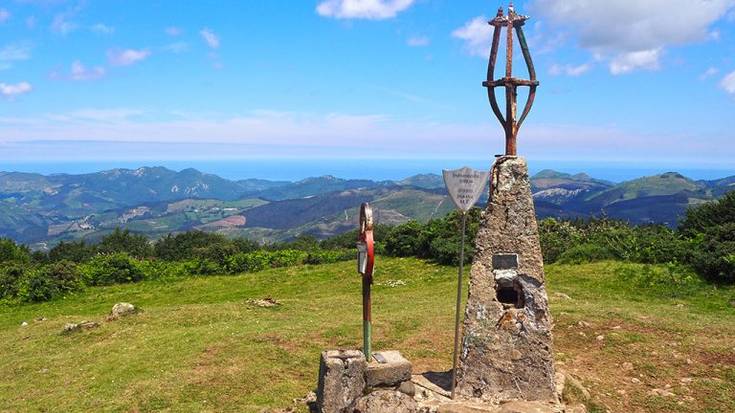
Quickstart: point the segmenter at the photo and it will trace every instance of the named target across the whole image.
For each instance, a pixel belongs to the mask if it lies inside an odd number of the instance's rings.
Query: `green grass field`
[[[256,411],[294,406],[293,400],[315,388],[320,350],[330,348],[359,348],[361,341],[360,281],[352,262],[329,265],[294,267],[238,276],[189,278],[167,283],[147,282],[133,285],[91,288],[77,295],[49,303],[0,307],[0,411]],[[592,411],[633,412],[735,412],[735,306],[735,288],[716,288],[695,282],[677,287],[630,282],[630,274],[666,273],[664,268],[608,262],[570,266],[548,265],[547,282],[555,326],[554,334],[557,365],[579,378],[593,396],[588,405]],[[379,258],[373,297],[375,349],[400,349],[414,364],[414,372],[449,369],[451,362],[453,307],[456,269],[410,259]],[[115,321],[103,321],[114,303],[127,300],[143,309],[142,313]],[[67,335],[59,334],[66,322],[101,321],[101,327]],[[264,309],[250,304],[247,300],[273,297],[282,305]],[[389,280],[403,280],[407,284],[391,287],[380,284]],[[653,389],[665,390],[673,395],[654,395]]]

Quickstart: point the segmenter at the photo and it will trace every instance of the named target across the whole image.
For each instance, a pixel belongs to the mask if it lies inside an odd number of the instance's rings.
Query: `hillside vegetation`
[[[293,402],[315,388],[319,353],[326,348],[359,348],[361,340],[360,280],[351,261],[333,264],[272,269],[238,276],[207,276],[94,288],[51,302],[0,307],[0,411],[235,411],[258,412],[265,408],[305,407]],[[547,282],[554,320],[555,356],[558,367],[577,377],[592,395],[586,403],[592,412],[735,412],[735,350],[732,338],[735,334],[735,289],[711,287],[692,275],[681,274],[679,283],[672,284],[666,267],[608,262],[592,264],[547,266]],[[375,349],[400,349],[414,364],[414,372],[447,370],[450,366],[456,268],[436,265],[412,258],[382,258],[378,257],[373,298]],[[135,303],[143,312],[114,321],[103,321],[114,303],[123,301]],[[98,321],[102,326],[69,334],[60,334],[65,322]],[[260,308],[251,301],[271,297],[281,305]],[[572,391],[566,398],[580,397]]]
[[[414,220],[422,222],[441,217],[453,210],[440,175],[423,174],[396,181],[377,181],[362,179],[342,179],[331,176],[315,177],[293,182],[252,179],[233,181],[192,169],[174,171],[161,167],[142,167],[137,169],[119,169],[79,175],[45,175],[13,172],[0,172],[0,235],[42,249],[49,249],[59,242],[78,239],[97,241],[118,226],[156,239],[170,233],[197,229],[235,237],[242,236],[269,242],[285,241],[303,233],[323,239],[345,232],[357,224],[356,206],[365,201],[373,203],[382,223],[394,225]],[[695,181],[674,172],[618,183],[595,179],[585,174],[574,175],[545,170],[531,178],[537,213],[540,218],[585,218],[605,216],[638,224],[655,223],[675,227],[688,206],[718,198],[735,188],[735,177],[709,181]]]

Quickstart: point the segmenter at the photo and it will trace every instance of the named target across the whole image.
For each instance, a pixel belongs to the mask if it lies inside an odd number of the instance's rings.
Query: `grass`
[[[361,346],[360,281],[351,262],[281,269],[239,276],[190,278],[168,283],[145,282],[133,285],[92,288],[73,297],[42,304],[0,307],[0,411],[260,411],[264,408],[286,408],[315,387],[320,350],[329,348]],[[606,262],[571,266],[553,265],[547,267],[548,288],[555,324],[554,336],[557,365],[577,377],[593,395],[587,403],[591,411],[662,412],[735,412],[735,326],[735,289],[717,288],[694,282],[675,287],[631,281],[630,274],[664,272],[663,268]],[[399,348],[414,364],[414,372],[449,369],[451,362],[453,307],[456,269],[410,259],[379,259],[375,281],[404,280],[405,286],[374,285],[374,348]],[[129,301],[144,309],[139,315],[102,323],[101,327],[68,335],[59,334],[65,323],[86,320],[102,321],[115,302]],[[276,298],[282,305],[264,309],[248,303],[248,299]],[[674,396],[653,395],[652,389],[668,389]]]

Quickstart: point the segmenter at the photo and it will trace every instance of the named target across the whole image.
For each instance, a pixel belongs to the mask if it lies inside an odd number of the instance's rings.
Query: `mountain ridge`
[[[399,180],[344,179],[329,174],[295,181],[273,181],[261,179],[230,180],[189,167],[178,171],[161,166],[132,168],[119,168],[83,174],[40,174],[20,172],[0,172],[0,235],[43,248],[62,240],[85,238],[94,239],[119,226],[155,237],[168,233],[194,229],[214,230],[231,235],[243,235],[265,240],[287,239],[304,232],[321,238],[339,233],[356,226],[356,208],[362,202],[372,202],[383,223],[397,224],[412,219],[423,221],[446,214],[452,209],[441,176],[433,173],[419,174]],[[659,223],[674,226],[687,206],[714,199],[735,188],[735,176],[711,180],[694,180],[674,171],[617,183],[594,178],[584,173],[571,174],[544,169],[530,178],[538,217],[581,218],[604,215],[638,224]]]

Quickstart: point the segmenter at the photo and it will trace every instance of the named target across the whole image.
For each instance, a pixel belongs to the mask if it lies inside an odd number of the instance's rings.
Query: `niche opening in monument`
[[[523,308],[525,304],[524,301],[524,296],[522,288],[518,283],[508,283],[503,285],[497,285],[496,290],[496,294],[497,300],[507,308],[513,307],[518,308]]]

